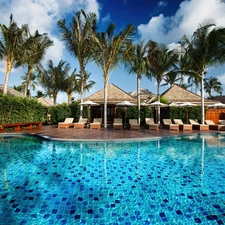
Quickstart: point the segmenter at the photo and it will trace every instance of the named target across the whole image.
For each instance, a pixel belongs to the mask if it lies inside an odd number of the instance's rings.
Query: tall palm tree
[[[204,81],[204,88],[206,92],[207,93],[208,93],[210,98],[214,97],[212,96],[212,92],[215,92],[220,94],[221,96],[222,94],[222,92],[223,90],[221,82],[218,81],[218,78],[214,77],[209,77],[211,78],[206,78]]]
[[[65,63],[67,62],[61,60],[57,66],[54,66],[52,60],[49,60],[47,64],[47,70],[44,69],[39,67],[39,72],[37,78],[41,85],[44,89],[47,89],[48,94],[52,94],[53,98],[53,104],[55,105],[56,103],[57,95],[59,91],[63,90],[63,85],[70,69],[69,63]]]
[[[138,122],[140,125],[140,82],[143,74],[147,74],[148,72],[148,58],[146,57],[148,48],[148,43],[146,44],[145,45],[143,40],[140,44],[133,45],[129,52],[128,56],[127,57],[127,62],[125,62],[125,65],[128,69],[129,73],[135,73],[137,78],[137,96],[138,114]]]
[[[11,14],[10,18],[10,22],[8,27],[7,28],[4,24],[0,24],[1,37],[0,42],[0,59],[4,59],[5,69],[5,77],[3,94],[7,94],[8,83],[11,71],[14,66],[19,58],[19,54],[21,50],[22,35],[26,29],[26,26],[24,25],[23,24],[21,28],[18,27],[16,22],[13,20],[13,16]]]
[[[204,23],[199,25],[199,26],[192,36],[191,40],[190,42],[186,36],[184,36],[184,39],[188,45],[188,54],[191,60],[192,65],[192,69],[196,76],[200,77],[201,83],[201,122],[203,125],[205,120],[204,101],[204,76],[206,71],[208,67],[212,66],[216,66],[223,65],[225,61],[225,28],[221,27],[215,27],[216,25],[211,21],[207,21]]]
[[[106,32],[100,32],[93,36],[94,44],[92,57],[95,62],[100,69],[102,73],[104,82],[104,127],[107,128],[107,98],[108,82],[111,74],[120,62],[124,61],[132,45],[130,43],[131,39],[133,36],[135,31],[135,27],[131,24],[129,25],[117,35],[115,35],[115,24],[111,23],[107,28]]]
[[[78,59],[80,67],[81,81],[81,103],[83,103],[83,82],[85,70],[85,68],[87,64],[91,57],[90,52],[91,41],[90,40],[90,31],[95,32],[96,28],[96,16],[93,12],[87,15],[83,10],[81,10],[72,18],[72,22],[69,25],[69,27],[66,26],[66,21],[64,20],[59,20],[58,23],[59,30],[62,35],[62,40],[64,41],[66,48],[74,57]],[[83,110],[83,106],[84,105],[80,104],[80,118],[82,118]]]
[[[158,44],[154,41],[150,41],[149,44],[148,57],[150,64],[149,73],[148,77],[151,79],[153,77],[156,79],[157,83],[157,98],[159,102],[160,100],[160,84],[165,76],[169,76],[170,74],[175,72],[176,68],[176,64],[178,60],[178,55],[175,50],[169,50],[165,44]],[[160,123],[160,107],[158,107],[158,121],[156,122]]]
[[[40,34],[37,29],[34,34],[34,35],[31,34],[28,28],[23,36],[23,42],[22,49],[20,52],[20,59],[17,64],[18,65],[27,66],[26,80],[25,87],[25,96],[26,96],[28,88],[29,88],[30,80],[32,75],[32,71],[36,65],[40,63],[43,60],[47,50],[53,45],[53,41],[51,41],[46,33]]]

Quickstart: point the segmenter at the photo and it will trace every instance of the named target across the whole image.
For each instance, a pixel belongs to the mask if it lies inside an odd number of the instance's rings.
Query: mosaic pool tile
[[[27,224],[55,224],[96,224],[105,225],[124,224],[128,225],[141,224],[225,224],[225,218],[225,134],[213,134],[213,136],[205,135],[194,135],[172,138],[167,138],[151,141],[107,143],[101,142],[80,143],[52,141],[45,141],[29,136],[14,136],[2,141],[0,148],[0,170],[2,175],[0,182],[0,224],[8,225]]]

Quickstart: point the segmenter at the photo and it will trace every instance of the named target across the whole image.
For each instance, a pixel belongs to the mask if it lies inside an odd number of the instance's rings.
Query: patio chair
[[[220,130],[218,131],[222,130],[225,130],[225,125],[221,124],[215,124],[214,121],[210,120],[205,120],[205,122],[208,126],[209,124],[209,130]]]
[[[177,124],[173,124],[171,119],[163,119],[163,125],[165,129],[179,131],[179,125]]]
[[[122,131],[123,127],[122,118],[114,118],[113,128],[114,130],[117,129],[121,129]]]
[[[194,130],[207,131],[209,130],[209,125],[205,124],[199,124],[197,120],[189,119],[190,125],[191,123]]]
[[[224,125],[225,125],[225,120],[219,120],[219,124]]]
[[[155,123],[153,118],[145,118],[145,125],[147,129],[152,130],[158,130],[159,128],[159,124],[157,124]]]
[[[93,123],[90,123],[90,129],[100,129],[101,127],[102,122],[102,118],[94,118]]]
[[[192,131],[192,125],[190,124],[184,124],[182,120],[180,119],[173,119],[174,123],[179,125],[179,130],[188,131]]]
[[[134,130],[135,129],[140,130],[140,124],[138,124],[137,119],[129,119],[129,122],[130,130]]]
[[[75,119],[73,118],[66,118],[64,122],[59,122],[58,124],[58,128],[65,128],[65,129],[69,128],[69,127],[74,125],[73,120]]]
[[[74,129],[82,129],[86,126],[87,122],[87,118],[80,118],[78,122],[76,123],[74,123]]]

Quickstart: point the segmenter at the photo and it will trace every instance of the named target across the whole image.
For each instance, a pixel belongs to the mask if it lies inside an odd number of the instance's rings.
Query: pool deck
[[[1,134],[9,134],[24,133],[35,134],[47,138],[56,140],[75,141],[107,141],[130,140],[142,140],[159,138],[173,136],[188,135],[192,134],[207,133],[214,133],[220,131],[200,131],[196,130],[190,131],[173,131],[162,128],[158,130],[149,130],[143,127],[139,130],[130,130],[126,129],[122,130],[114,130],[109,125],[107,128],[95,129],[90,129],[86,128],[82,129],[75,129],[71,127],[67,129],[58,129],[56,125],[52,125],[48,126],[42,126],[41,128],[25,129],[18,131],[6,131]]]

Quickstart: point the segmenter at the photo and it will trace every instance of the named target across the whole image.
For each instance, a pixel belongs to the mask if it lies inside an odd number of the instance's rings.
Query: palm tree
[[[212,91],[213,91],[220,94],[221,96],[222,94],[222,92],[223,90],[221,82],[218,81],[218,78],[214,77],[209,77],[211,78],[206,78],[204,81],[204,88],[206,92],[207,93],[208,93],[210,98],[214,97],[212,95]]]
[[[160,103],[160,84],[162,81],[164,77],[169,76],[175,72],[176,68],[176,64],[178,60],[178,55],[177,55],[175,50],[169,50],[165,44],[160,44],[160,45],[153,41],[149,42],[148,58],[150,63],[149,74],[150,75],[146,75],[151,79],[153,77],[156,79],[157,83],[157,98]],[[158,107],[158,123],[160,123],[160,107]]]
[[[47,70],[43,70],[45,69],[39,67],[39,72],[37,78],[43,88],[47,89],[47,91],[49,95],[52,94],[53,98],[53,103],[55,106],[57,97],[58,92],[64,89],[63,85],[67,77],[68,73],[68,72],[70,69],[69,63],[65,63],[67,62],[61,60],[57,66],[55,68],[52,60],[49,60],[47,64],[48,69]]]
[[[132,24],[129,25],[117,35],[115,35],[115,24],[111,23],[107,28],[106,32],[100,32],[94,35],[93,36],[94,44],[92,57],[95,62],[100,69],[102,73],[104,82],[104,127],[107,128],[107,98],[108,82],[111,74],[121,61],[125,60],[125,59],[132,45],[130,43],[131,39],[134,34],[135,28]]]
[[[39,89],[36,94],[35,98],[46,97],[48,96],[41,91]]]
[[[14,22],[13,17],[11,14],[10,19],[9,27],[7,27],[3,24],[0,24],[1,33],[0,46],[0,59],[4,59],[5,69],[5,77],[3,94],[7,94],[8,83],[10,75],[10,73],[12,69],[15,65],[19,57],[19,54],[21,50],[22,35],[24,32],[26,28],[25,24],[24,26],[23,24],[21,28],[18,27],[16,22]]]
[[[47,50],[53,45],[53,41],[51,41],[46,33],[42,34],[41,34],[36,30],[33,36],[31,34],[28,28],[27,29],[23,38],[24,38],[23,43],[22,50],[20,53],[20,59],[17,64],[18,65],[27,66],[26,80],[25,87],[25,96],[27,95],[27,91],[29,87],[30,81],[32,75],[32,71],[36,65],[40,63],[43,60]]]
[[[164,86],[168,85],[171,86],[181,79],[180,77],[179,79],[177,72],[173,71],[175,72],[168,73],[170,74],[165,75],[165,77],[163,77],[163,80],[166,82],[160,86]]]
[[[60,20],[58,21],[58,25],[60,32],[62,35],[62,40],[64,41],[66,48],[72,55],[78,59],[80,67],[81,81],[81,103],[83,103],[83,82],[85,70],[85,68],[87,64],[91,57],[90,52],[90,47],[91,43],[90,38],[90,31],[91,31],[95,32],[96,28],[96,15],[93,13],[88,14],[88,15],[82,10],[76,14],[77,15],[72,18],[72,22],[69,25],[69,27],[66,27],[65,20]],[[82,118],[83,110],[83,106],[84,105],[80,104],[80,118]]]
[[[142,74],[147,74],[148,70],[148,60],[146,56],[147,54],[148,46],[148,42],[145,46],[143,40],[140,44],[133,45],[129,52],[128,56],[127,57],[127,61],[125,64],[125,65],[128,69],[129,73],[135,73],[137,77],[137,96],[138,114],[138,122],[140,125],[140,83],[142,76]]]
[[[37,83],[36,79],[36,75],[34,71],[34,69],[30,71],[29,80],[29,86],[33,89],[31,90],[35,90],[36,88]],[[23,87],[24,95],[27,96],[29,95],[27,94],[29,89],[27,89],[28,85],[27,84],[28,80],[27,79],[28,75],[26,74],[25,76],[21,76],[22,82],[21,84],[24,88]],[[26,90],[26,95],[25,93]]]
[[[63,92],[64,90],[67,94],[67,99],[68,103],[71,103],[72,97],[72,93],[76,91],[78,88],[78,77],[77,79],[78,75],[76,73],[76,69],[74,69],[74,71],[64,80],[63,85]]]
[[[91,73],[88,73],[86,70],[84,74],[83,84],[83,88],[84,92],[87,91],[89,91],[93,86],[96,82],[92,80],[89,80]],[[77,74],[79,75],[77,75],[78,79],[77,91],[80,95],[81,93],[81,75]]]
[[[190,42],[186,36],[183,38],[188,45],[188,54],[190,58],[192,65],[192,72],[196,74],[196,76],[200,77],[201,83],[201,123],[204,124],[205,117],[204,104],[204,76],[206,71],[208,67],[213,66],[223,65],[225,61],[225,28],[221,27],[215,27],[215,24],[211,21],[206,21],[206,23],[200,24],[196,31],[194,32]]]

